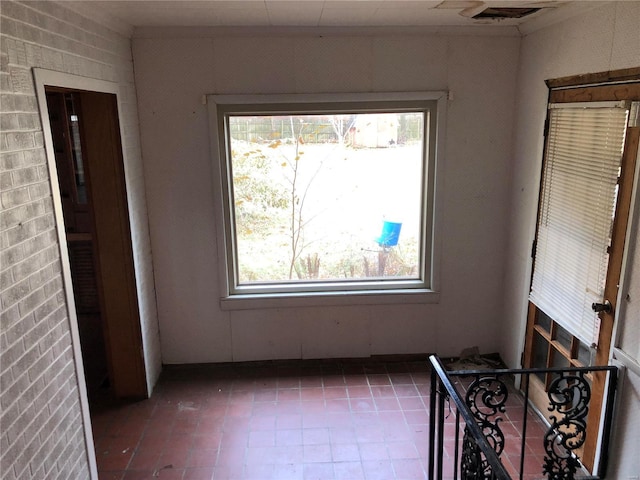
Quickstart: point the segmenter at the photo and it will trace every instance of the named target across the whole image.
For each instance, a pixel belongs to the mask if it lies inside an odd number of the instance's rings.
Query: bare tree
[[[289,180],[291,188],[290,192],[291,196],[290,207],[290,238],[291,242],[290,247],[291,251],[289,269],[289,279],[293,278],[296,265],[301,256],[306,245],[304,239],[304,228],[306,223],[303,213],[306,199],[313,181],[322,167],[322,161],[318,166],[315,171],[309,179],[304,185],[300,186],[301,158],[302,155],[301,146],[304,142],[303,137],[303,132],[305,125],[304,121],[300,118],[299,120],[300,124],[296,131],[293,115],[290,119],[291,131],[295,148],[293,160],[286,158],[285,164],[291,168],[292,174]]]
[[[348,115],[343,114],[339,115],[333,115],[329,117],[331,124],[338,139],[339,144],[341,145],[345,143],[345,140],[349,132],[354,125],[356,120],[356,115]]]

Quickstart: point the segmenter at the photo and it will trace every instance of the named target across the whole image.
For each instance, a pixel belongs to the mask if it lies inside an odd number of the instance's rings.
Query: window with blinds
[[[608,262],[608,248],[610,244],[619,175],[628,115],[628,106],[621,102],[594,102],[588,103],[551,104],[545,154],[533,278],[530,299],[538,308],[586,344],[597,344],[599,319],[591,307],[592,303],[602,302]]]

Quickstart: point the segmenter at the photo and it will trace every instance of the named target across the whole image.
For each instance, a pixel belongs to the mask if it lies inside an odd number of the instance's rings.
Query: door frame
[[[608,277],[603,297],[611,302],[612,308],[610,312],[601,312],[598,348],[593,359],[593,365],[608,365],[611,361],[617,328],[620,322],[618,305],[626,283],[625,272],[628,262],[629,236],[633,226],[640,165],[640,151],[638,147],[639,128],[627,126],[621,165],[627,165],[619,181],[619,191],[617,196],[611,242],[614,253],[609,259],[607,277],[613,272],[617,275],[617,284],[613,284]],[[629,69],[616,72],[606,72],[607,78],[599,78],[597,73],[585,79],[581,76],[546,81],[550,91],[548,103],[571,103],[619,100],[623,98],[635,102],[640,101],[640,69]],[[593,374],[592,401],[589,410],[588,423],[599,421],[601,417],[606,393],[605,379],[603,374]],[[525,334],[522,359],[523,367],[529,367],[533,356],[532,348],[534,328],[537,317],[537,309],[527,297],[527,313],[525,321]],[[595,437],[588,436],[584,446],[587,464],[595,474],[601,470],[599,451],[603,445],[603,425],[599,424]],[[540,207],[538,203],[536,219],[536,239]],[[536,261],[532,258],[531,268],[532,276]],[[540,388],[546,389],[545,385],[541,383]],[[547,140],[545,134],[545,150]],[[597,77],[599,81],[592,81]]]
[[[68,313],[74,360],[80,399],[81,412],[90,473],[92,479],[98,479],[98,474],[95,447],[92,430],[90,410],[81,349],[77,314],[72,284],[71,269],[67,245],[61,194],[58,185],[58,176],[45,91],[46,87],[54,87],[115,95],[118,112],[119,136],[124,139],[120,114],[122,108],[119,93],[119,87],[117,83],[37,68],[33,68],[33,76],[39,108],[48,168],[51,185],[51,191],[62,272],[63,286]],[[126,150],[119,145],[122,161],[126,164]],[[143,342],[139,337],[141,359],[143,370],[145,366],[142,354]],[[144,373],[144,390],[147,391],[146,380],[146,373]]]

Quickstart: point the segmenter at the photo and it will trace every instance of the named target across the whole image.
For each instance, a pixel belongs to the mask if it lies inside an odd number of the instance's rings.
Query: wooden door
[[[597,342],[592,345],[586,344],[568,331],[553,318],[546,314],[531,301],[529,305],[523,367],[528,368],[573,367],[608,365],[617,302],[626,232],[628,223],[640,131],[640,127],[629,126],[626,131],[615,202],[615,212],[608,251],[608,263],[602,303],[609,302],[610,309],[599,312],[600,325]],[[640,82],[604,86],[567,88],[550,91],[550,103],[570,103],[616,101],[623,100],[640,101]],[[591,399],[587,420],[586,440],[580,454],[582,463],[591,471],[594,467],[606,378],[605,372],[588,375],[591,386]],[[542,413],[548,414],[549,400],[547,394],[553,375],[548,374],[530,377],[530,398]]]

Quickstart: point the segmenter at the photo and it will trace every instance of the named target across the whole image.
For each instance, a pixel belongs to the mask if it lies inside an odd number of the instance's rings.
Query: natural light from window
[[[230,154],[239,284],[292,281],[379,279],[388,277],[417,279],[420,275],[420,246],[424,137],[424,112],[319,115],[229,116]]]
[[[418,101],[333,103],[218,105],[215,114],[219,134],[217,143],[222,161],[220,167],[225,225],[225,253],[229,295],[247,294],[429,289],[432,270],[435,139],[435,100]]]

